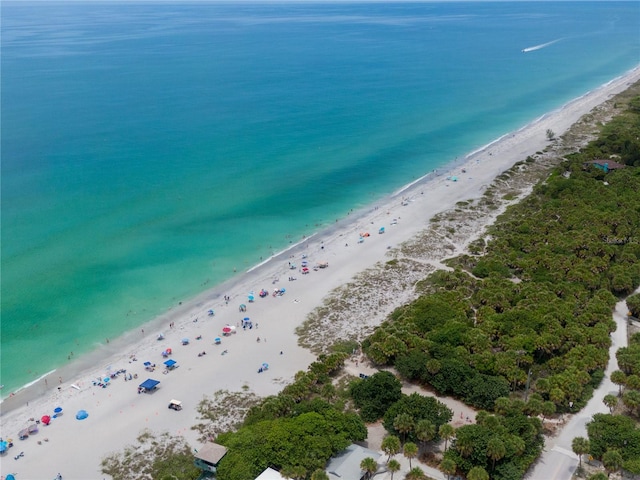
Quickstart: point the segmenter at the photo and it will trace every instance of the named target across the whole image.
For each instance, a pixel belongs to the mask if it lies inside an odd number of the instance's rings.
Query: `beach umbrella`
[[[4,441],[0,441],[0,453],[5,453],[8,448],[8,442]]]
[[[108,377],[104,377],[103,379],[104,383],[108,383],[110,380],[110,378]]]
[[[142,364],[146,367],[148,367],[152,365],[150,361],[147,361]]]
[[[230,326],[228,325],[224,327],[223,327],[222,331],[224,332],[222,333],[230,333],[232,330]]]
[[[63,411],[64,410],[60,407],[56,407],[54,410],[54,413],[60,415]]]
[[[4,478],[7,480],[16,480],[14,475],[13,474],[9,474]]]
[[[79,410],[76,414],[76,419],[79,420],[83,420],[87,418],[89,416],[87,411],[85,410]]]
[[[51,417],[49,415],[45,415],[41,417],[41,422],[45,425],[49,425],[50,421],[51,423]]]

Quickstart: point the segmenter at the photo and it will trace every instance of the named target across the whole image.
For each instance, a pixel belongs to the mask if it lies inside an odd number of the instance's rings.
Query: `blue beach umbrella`
[[[5,453],[8,447],[8,442],[4,441],[0,441],[0,453]]]
[[[87,418],[89,416],[87,411],[83,410],[79,410],[76,415],[76,419],[79,420],[83,420]]]
[[[57,407],[54,409],[54,413],[59,414],[61,414],[63,410],[61,407]]]
[[[7,480],[16,480],[14,475],[13,474],[9,474],[4,478]]]

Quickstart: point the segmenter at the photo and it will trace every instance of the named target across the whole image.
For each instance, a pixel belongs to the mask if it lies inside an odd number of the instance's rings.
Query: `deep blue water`
[[[165,3],[2,3],[2,179],[1,379],[3,395],[67,361],[68,351],[84,352],[216,284],[307,235],[411,181],[467,153],[614,78],[640,63],[639,2],[390,3],[179,4]],[[547,44],[525,54],[521,50]]]

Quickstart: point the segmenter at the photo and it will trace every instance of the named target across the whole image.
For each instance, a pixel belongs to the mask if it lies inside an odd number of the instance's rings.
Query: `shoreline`
[[[116,352],[124,348],[134,346],[141,338],[133,335],[139,328],[150,329],[161,326],[164,318],[171,317],[186,309],[197,307],[204,301],[215,302],[224,294],[219,292],[232,290],[236,285],[244,281],[246,275],[263,268],[268,268],[269,264],[277,260],[287,253],[299,251],[299,247],[315,237],[330,236],[336,229],[347,228],[349,224],[368,214],[377,206],[383,206],[391,202],[394,198],[419,186],[426,187],[443,176],[448,176],[443,173],[458,169],[467,163],[486,153],[488,149],[520,133],[535,127],[535,125],[561,113],[572,105],[601,90],[613,87],[639,70],[640,65],[612,79],[598,87],[570,100],[559,107],[536,118],[518,129],[508,132],[460,157],[449,161],[441,167],[437,168],[402,186],[376,201],[352,212],[321,230],[317,231],[277,252],[260,262],[208,289],[180,302],[162,313],[130,330],[124,332],[115,339],[109,339],[109,343],[119,347],[116,350],[103,342],[97,342],[93,349],[80,355],[69,363],[51,370],[24,384],[10,393],[0,394],[0,418],[5,414],[5,402],[20,394],[27,401],[35,400],[52,388],[38,388],[38,382],[61,376],[65,378],[80,374],[86,369],[83,365],[101,360],[105,361]],[[8,401],[6,409],[10,411],[14,402]],[[37,390],[37,392],[24,393],[30,390]],[[93,362],[86,362],[90,358]]]
[[[196,421],[196,407],[199,400],[219,389],[238,390],[246,385],[259,396],[275,394],[300,370],[304,370],[316,357],[298,345],[294,331],[331,291],[385,258],[388,249],[412,238],[425,228],[434,215],[455,207],[456,202],[478,197],[497,175],[549,144],[544,133],[548,128],[560,135],[583,115],[640,78],[640,66],[546,114],[517,130],[506,134],[446,166],[443,171],[456,171],[457,181],[450,180],[447,175],[430,172],[375,203],[352,212],[332,225],[303,239],[243,272],[185,302],[181,302],[158,317],[34,381],[0,402],[0,425],[3,438],[14,437],[30,418],[39,418],[59,404],[68,412],[30,439],[17,442],[0,466],[1,474],[17,472],[26,478],[41,478],[73,465],[75,471],[62,473],[65,478],[96,478],[99,474],[99,460],[111,450],[107,445],[114,445],[116,450],[134,441],[140,430],[146,428],[184,436],[193,446],[197,446],[196,435],[190,428]],[[136,395],[135,386],[117,377],[104,389],[92,386],[92,379],[124,368],[144,379],[147,374],[141,364],[147,360],[161,364],[160,351],[171,346],[180,368],[165,375],[159,371],[148,375],[161,381],[160,389],[152,395]],[[223,337],[223,346],[212,345],[225,324],[236,325],[243,315],[249,316],[256,324],[256,331],[240,331],[229,337]],[[299,263],[304,253],[312,267],[316,262],[329,261],[329,268],[305,274],[288,268],[288,262]],[[286,286],[285,295],[247,301],[247,292]],[[179,397],[186,406],[182,412],[167,411],[166,400]],[[83,422],[74,420],[75,410],[85,407],[91,416]],[[358,233],[367,230],[372,234],[364,243],[358,245]],[[15,462],[8,458],[16,451],[26,451],[26,456]],[[262,361],[272,365],[268,372],[255,374]],[[246,314],[237,312],[240,303],[248,305]],[[190,345],[180,346],[181,337],[190,337]],[[388,312],[381,311],[376,321],[383,321]],[[208,352],[204,358],[198,358],[196,349]],[[155,340],[159,331],[165,334],[164,341]],[[100,438],[95,438],[95,426],[100,425]],[[220,350],[229,348],[229,355],[219,356]],[[387,229],[382,236],[376,232],[382,225]],[[215,316],[206,316],[209,308],[215,309]],[[296,275],[297,281],[283,280],[290,275]],[[38,444],[45,436],[52,441]],[[264,341],[255,342],[258,334]],[[193,340],[200,334],[203,340]],[[389,223],[397,218],[397,225]]]

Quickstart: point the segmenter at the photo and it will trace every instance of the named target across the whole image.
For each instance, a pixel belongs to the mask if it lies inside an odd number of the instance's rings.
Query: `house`
[[[621,169],[625,167],[625,165],[614,161],[603,159],[593,160],[585,162],[585,166],[592,165],[601,170],[607,173],[611,170]]]
[[[269,467],[261,473],[255,480],[285,480],[285,477],[282,477],[279,472]]]
[[[216,478],[218,464],[227,452],[227,448],[221,445],[211,442],[207,442],[203,447],[194,454],[195,459],[194,462],[195,466],[203,471],[197,480]]]
[[[381,455],[380,453],[360,446],[352,443],[351,445],[334,457],[331,458],[325,470],[330,479],[356,480],[360,480],[365,476],[365,472],[360,468],[361,461],[369,457],[374,459],[377,462]]]

